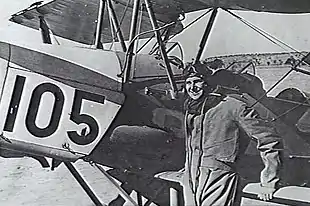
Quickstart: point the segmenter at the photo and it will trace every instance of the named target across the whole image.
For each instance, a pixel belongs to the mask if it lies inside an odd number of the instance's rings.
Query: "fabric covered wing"
[[[35,29],[39,29],[39,16],[43,16],[53,34],[68,39],[86,44],[92,44],[94,43],[99,5],[100,0],[54,0],[46,3],[39,2],[30,6],[30,7],[12,15],[10,21]],[[121,29],[123,32],[125,40],[128,40],[131,22],[132,10],[133,10],[130,4],[125,4],[113,3],[114,8],[119,21],[123,20],[121,25]],[[111,27],[108,15],[107,6],[105,6],[104,18],[103,23],[101,39],[102,43],[112,42]],[[159,26],[175,21],[179,16],[174,13],[169,14],[156,14],[156,16],[159,21]],[[143,12],[141,23],[141,32],[152,30],[152,26],[146,12]],[[181,23],[177,23],[171,34],[182,32],[183,27]],[[146,38],[153,35],[153,33],[151,33],[142,37]]]
[[[230,9],[235,10],[248,10],[265,12],[284,13],[306,13],[310,12],[310,1],[306,0],[252,0],[151,0],[155,11],[160,14],[170,13],[178,14],[191,12],[214,7]],[[128,0],[116,0],[114,1],[124,5],[127,5]],[[132,6],[134,0],[129,0]]]
[[[30,7],[12,15],[10,20],[19,24],[39,30],[39,20],[38,16],[43,16],[54,34],[71,40],[87,44],[93,44],[94,40],[99,4],[99,0],[53,0],[46,3],[38,2],[31,5]],[[151,0],[153,7],[160,26],[176,20],[180,15],[186,13],[214,7],[236,10],[247,10],[278,13],[305,13],[310,12],[310,1],[308,0],[221,0]],[[114,0],[113,3],[119,21],[123,20],[121,26],[125,39],[128,40],[131,22],[134,0]],[[104,18],[101,39],[102,43],[112,42],[111,28],[106,8]],[[147,31],[153,29],[146,11],[144,11],[141,23],[141,32]],[[184,27],[179,21],[176,25],[171,34],[180,33]],[[151,33],[142,37],[146,38],[154,34]]]

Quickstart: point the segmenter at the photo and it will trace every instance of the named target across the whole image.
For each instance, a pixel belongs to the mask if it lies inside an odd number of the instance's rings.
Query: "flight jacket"
[[[201,167],[218,168],[224,170],[232,170],[240,151],[241,140],[240,136],[241,130],[256,141],[258,149],[265,167],[261,172],[261,186],[275,188],[276,184],[279,180],[279,170],[281,163],[280,153],[283,147],[281,139],[274,128],[266,121],[260,118],[257,112],[239,99],[230,96],[215,94],[211,94],[206,99],[202,108],[201,113],[197,115],[193,115],[186,112],[185,119],[186,141],[186,152],[187,158],[186,162]]]

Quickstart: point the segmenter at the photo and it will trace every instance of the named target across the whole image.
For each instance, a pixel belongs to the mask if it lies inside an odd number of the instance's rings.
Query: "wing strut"
[[[134,206],[140,206],[140,204],[138,204],[132,199],[130,195],[128,195],[124,189],[122,189],[112,177],[99,165],[95,163],[96,168],[109,180],[109,182],[113,184],[123,196],[126,200],[127,200]]]
[[[147,31],[150,32],[154,32],[155,35],[158,43],[161,54],[162,57],[164,62],[169,82],[171,86],[171,90],[170,93],[173,99],[175,99],[177,95],[177,86],[173,76],[173,73],[170,64],[166,49],[165,42],[162,40],[161,35],[159,30],[172,25],[173,24],[175,24],[175,22],[171,22],[171,23],[163,27],[159,28],[156,17],[154,11],[152,7],[152,3],[148,0],[145,0],[145,4],[153,29],[152,31]],[[130,43],[127,50],[126,55],[126,60],[124,68],[124,83],[128,83],[130,76],[132,64],[133,56],[133,51],[134,47],[132,46],[131,45],[138,36],[142,34],[136,35],[137,31],[137,27],[138,19],[140,4],[140,0],[135,0],[134,2],[132,19],[131,23],[131,27],[129,41]]]
[[[110,17],[111,17],[113,26],[116,32],[117,37],[119,42],[120,42],[123,52],[126,52],[127,50],[123,35],[123,34],[116,15],[112,2],[112,0],[107,0],[107,5]]]
[[[39,28],[41,32],[41,35],[43,43],[50,44],[52,44],[50,33],[49,31],[49,27],[48,27],[44,18],[44,16],[39,16],[39,23],[40,21],[39,26],[41,28]]]
[[[87,181],[86,176],[84,178],[80,171],[78,165],[74,166],[72,162],[64,161],[64,163],[67,168],[90,198],[96,206],[106,206],[100,198],[96,192],[94,188],[92,188],[90,182]],[[141,206],[143,205],[139,203],[139,197],[136,198],[138,198],[137,202],[120,186],[119,186],[117,181],[110,176],[105,170],[105,169],[96,163],[89,160],[84,159],[85,163],[89,163],[89,166],[91,166],[106,178],[108,181],[110,183],[116,188],[121,196],[133,206]]]
[[[134,39],[136,35],[137,31],[137,26],[139,11],[140,4],[140,0],[135,0],[134,2],[133,9],[133,13],[131,22],[129,42],[132,42]],[[133,55],[133,50],[134,48],[129,46],[127,53],[127,55],[129,56],[125,57],[129,59],[126,61],[124,77],[124,81],[125,83],[129,81],[130,75],[130,69],[132,65]]]
[[[177,87],[174,79],[173,74],[169,61],[165,46],[165,45],[162,39],[159,31],[158,28],[159,27],[153,10],[151,2],[149,0],[145,0],[146,8],[150,18],[152,26],[154,30],[156,38],[157,38],[157,42],[159,46],[162,56],[163,60],[164,60],[168,77],[170,85],[171,85],[172,89],[172,95],[174,98],[177,93]]]
[[[100,200],[89,185],[87,183],[81,175],[73,165],[72,163],[68,162],[64,162],[65,165],[78,182],[84,190],[94,203],[97,206],[104,206],[104,204],[102,204]]]
[[[98,0],[100,1],[99,8],[97,23],[95,40],[94,46],[95,44],[95,48],[99,49],[102,48],[102,45],[100,41],[101,37],[102,29],[103,19],[105,7],[105,0]]]
[[[218,10],[217,8],[214,8],[211,14],[211,16],[208,23],[202,38],[200,43],[198,52],[196,56],[195,63],[198,63],[200,60],[201,56],[203,52],[209,36],[215,20]]]

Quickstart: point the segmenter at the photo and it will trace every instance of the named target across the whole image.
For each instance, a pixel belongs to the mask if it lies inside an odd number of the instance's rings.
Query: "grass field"
[[[303,91],[308,92],[310,93],[310,76],[300,73],[293,71],[274,89],[268,95],[275,96],[280,92],[286,88],[293,87],[297,88]],[[280,67],[273,67],[269,68],[265,67],[258,67],[256,70],[257,77],[258,76],[262,79],[264,84],[264,88],[267,90],[274,84],[290,70],[290,67],[282,66],[278,66]],[[310,72],[310,68],[304,68],[302,69],[309,70]]]

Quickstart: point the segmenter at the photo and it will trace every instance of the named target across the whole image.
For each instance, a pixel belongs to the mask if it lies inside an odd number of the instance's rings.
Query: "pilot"
[[[184,70],[185,79],[185,86],[187,97],[185,105],[186,159],[183,186],[185,201],[185,205],[192,206],[208,206],[212,205],[221,206],[228,206],[236,204],[236,194],[239,178],[236,169],[236,162],[241,152],[241,148],[242,140],[239,135],[242,131],[257,142],[257,148],[261,155],[262,160],[265,166],[261,173],[260,193],[258,197],[263,200],[271,200],[279,181],[279,171],[281,164],[280,154],[282,150],[282,146],[281,139],[276,132],[274,128],[261,118],[255,110],[244,103],[241,95],[215,92],[213,87],[207,84],[212,80],[212,71],[207,68],[202,64],[188,64]]]

